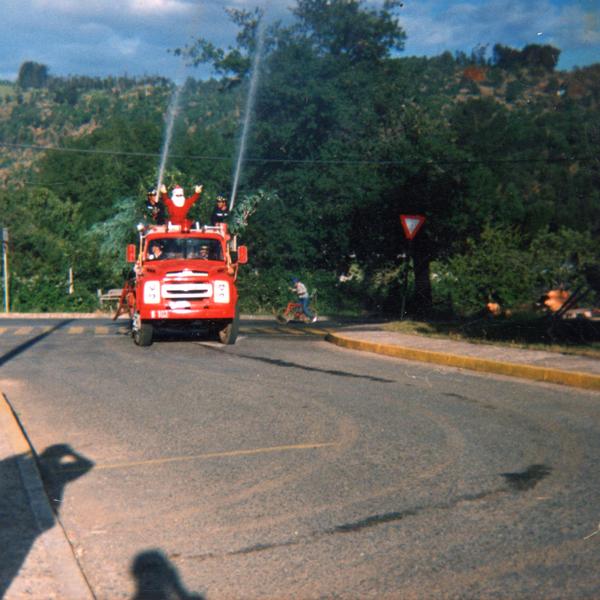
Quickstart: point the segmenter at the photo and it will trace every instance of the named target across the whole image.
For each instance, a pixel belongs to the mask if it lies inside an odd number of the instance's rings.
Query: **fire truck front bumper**
[[[185,301],[170,302],[168,306],[154,307],[146,307],[140,310],[140,315],[143,320],[216,320],[233,319],[235,315],[235,305],[218,305],[211,303],[202,304],[192,303]]]

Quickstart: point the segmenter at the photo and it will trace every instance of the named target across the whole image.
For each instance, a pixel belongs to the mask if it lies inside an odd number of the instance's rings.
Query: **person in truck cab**
[[[226,198],[221,195],[216,197],[216,204],[211,216],[211,225],[215,226],[216,225],[225,222],[229,214]]]
[[[198,256],[199,259],[208,260],[209,258],[209,247],[206,245],[202,245],[200,248]]]
[[[150,250],[148,256],[148,260],[158,260],[164,258],[162,246],[157,242],[153,242],[155,243],[151,243]]]
[[[203,185],[196,185],[194,188],[194,194],[186,199],[182,186],[175,186],[172,190],[171,197],[168,196],[166,186],[163,184],[160,189],[162,199],[166,208],[168,215],[168,220],[174,225],[182,225],[191,223],[187,218],[188,211],[200,197],[203,189]]]

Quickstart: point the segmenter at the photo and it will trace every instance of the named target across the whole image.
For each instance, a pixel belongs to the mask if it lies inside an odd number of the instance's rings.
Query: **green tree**
[[[69,310],[95,307],[96,300],[94,284],[102,280],[94,258],[96,248],[81,246],[81,218],[78,208],[71,203],[60,200],[54,193],[42,188],[34,188],[23,191],[12,190],[0,196],[0,208],[11,233],[11,293],[13,309],[23,311],[64,309]],[[69,269],[73,269],[75,276],[75,293],[68,294],[68,279]]]
[[[313,0],[299,2],[293,11],[296,20],[287,27],[277,25],[267,29],[264,55],[261,62],[261,77],[248,154],[270,160],[251,164],[244,172],[243,185],[247,191],[268,185],[271,190],[285,190],[276,201],[262,203],[248,229],[254,265],[260,268],[300,269],[318,264],[330,269],[345,268],[350,252],[348,234],[354,208],[365,201],[364,191],[374,197],[377,184],[368,166],[336,164],[341,153],[345,159],[362,161],[370,147],[368,128],[376,120],[368,98],[376,84],[370,75],[379,72],[378,84],[384,77],[384,65],[392,51],[402,49],[405,35],[393,13],[401,4],[387,1],[381,10],[371,9],[362,1],[332,2]],[[184,51],[196,62],[210,61],[218,71],[230,73],[239,78],[247,75],[251,56],[256,47],[259,12],[231,12],[240,30],[237,48],[226,51],[209,47],[203,39]]]
[[[498,67],[509,70],[526,67],[544,72],[552,72],[558,63],[561,51],[557,48],[549,45],[543,45],[533,44],[527,45],[520,51],[510,47],[499,44],[493,46],[493,63]]]
[[[109,218],[113,212],[113,204],[117,199],[131,194],[132,190],[138,190],[140,179],[155,172],[161,145],[162,129],[158,118],[152,121],[116,115],[107,125],[82,138],[72,141],[67,147],[67,151],[47,153],[40,162],[38,179],[41,185],[60,189],[62,196],[80,207],[82,217],[87,225]]]
[[[20,67],[17,79],[18,86],[22,89],[46,87],[48,80],[48,69],[46,65],[31,61],[25,61]]]

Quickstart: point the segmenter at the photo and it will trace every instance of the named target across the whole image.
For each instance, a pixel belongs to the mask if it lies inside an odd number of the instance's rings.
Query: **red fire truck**
[[[160,328],[181,328],[187,331],[201,329],[224,344],[235,344],[239,326],[238,295],[235,283],[239,265],[247,263],[247,250],[245,246],[237,246],[236,239],[229,234],[225,223],[211,226],[168,225],[162,226],[140,227],[139,246],[131,243],[127,248],[127,260],[135,265],[124,286],[114,318],[127,311],[130,316],[133,341],[140,346],[148,346],[152,343],[154,334]]]

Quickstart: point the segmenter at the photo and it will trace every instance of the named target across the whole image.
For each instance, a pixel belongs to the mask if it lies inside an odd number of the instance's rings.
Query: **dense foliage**
[[[433,58],[401,57],[406,36],[398,19],[399,1],[389,0],[378,10],[361,1],[297,0],[291,24],[261,27],[261,11],[229,11],[239,30],[236,47],[220,50],[201,38],[176,52],[192,63],[211,62],[219,80],[188,81],[182,91],[168,160],[167,183],[205,184],[204,200],[194,216],[204,221],[217,194],[229,195],[251,68],[258,63],[258,84],[239,196],[253,210],[240,229],[250,249],[250,265],[243,270],[240,283],[245,310],[268,310],[285,302],[289,276],[297,275],[318,291],[322,311],[399,311],[403,254],[412,255],[410,310],[419,313],[439,309],[467,314],[479,311],[490,298],[508,307],[533,303],[548,286],[580,284],[585,266],[598,262],[600,225],[600,65],[567,73],[555,71],[559,50],[550,46],[528,46],[520,51],[497,44],[490,59],[481,47],[470,55],[445,53]],[[97,289],[119,286],[124,244],[135,234],[134,223],[144,217],[144,190],[156,181],[167,110],[175,86],[162,78],[132,79],[54,78],[46,74],[45,86],[20,84],[4,94],[0,109],[0,135],[5,151],[0,173],[6,183],[0,195],[3,225],[11,230],[13,309],[95,307]],[[426,215],[426,224],[410,247],[398,221],[401,213]],[[66,293],[68,268],[75,272],[75,294]]]

